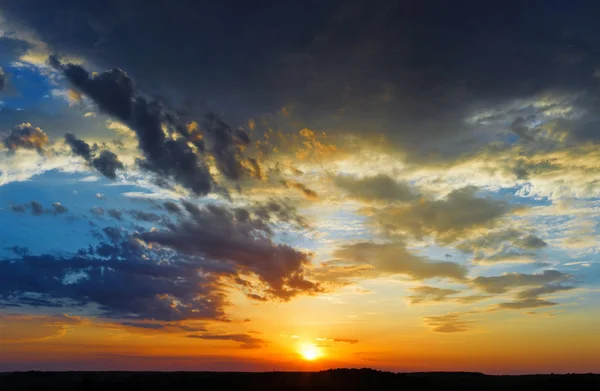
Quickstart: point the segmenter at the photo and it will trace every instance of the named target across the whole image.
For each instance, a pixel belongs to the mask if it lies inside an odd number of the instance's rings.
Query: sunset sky
[[[0,0],[0,370],[317,370],[335,367],[366,367],[397,371],[480,371],[488,373],[600,372],[600,45],[600,4],[596,1],[316,1]]]

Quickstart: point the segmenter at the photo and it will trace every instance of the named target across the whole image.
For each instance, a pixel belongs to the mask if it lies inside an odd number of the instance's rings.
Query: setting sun
[[[321,355],[320,351],[318,348],[311,344],[306,344],[301,347],[300,352],[300,353],[305,360],[312,361],[320,357]]]

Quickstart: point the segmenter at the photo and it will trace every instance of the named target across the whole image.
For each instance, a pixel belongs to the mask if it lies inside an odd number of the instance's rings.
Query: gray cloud
[[[381,228],[389,233],[408,233],[419,239],[427,235],[431,235],[441,242],[446,244],[464,236],[474,229],[493,226],[495,222],[515,209],[515,207],[502,200],[496,200],[489,198],[480,198],[475,195],[477,189],[473,187],[467,187],[450,192],[444,200],[423,200],[406,205],[398,206],[391,206],[377,210],[374,218]]]
[[[183,205],[189,216],[176,224],[167,224],[167,230],[140,233],[141,240],[167,247],[182,253],[230,263],[242,272],[254,273],[266,287],[254,286],[245,280],[242,285],[249,297],[256,298],[272,297],[287,300],[298,294],[305,293],[311,294],[319,291],[319,286],[305,278],[304,267],[310,262],[310,254],[298,251],[289,246],[275,243],[272,239],[273,233],[272,228],[273,218],[291,218],[285,208],[259,208],[257,212],[241,208],[229,209],[213,205],[208,205],[202,208],[183,200]]]
[[[122,212],[118,210],[114,209],[108,209],[107,211],[108,215],[115,219],[120,221],[122,218]]]
[[[5,73],[4,72],[2,67],[0,67],[0,92],[2,92],[3,91],[6,84],[6,80],[7,78]]]
[[[504,293],[514,288],[528,286],[533,286],[568,281],[573,277],[569,275],[555,270],[546,270],[541,273],[528,274],[518,273],[507,273],[500,276],[494,276],[488,277],[480,276],[471,280],[472,284],[479,289],[487,293],[498,294]]]
[[[63,214],[67,212],[68,210],[68,208],[67,208],[59,202],[54,202],[52,205],[54,215],[55,214]]]
[[[83,140],[78,138],[73,133],[66,133],[65,138],[66,143],[71,147],[73,154],[83,157],[87,163],[108,178],[112,180],[116,180],[116,170],[124,170],[124,165],[113,152],[106,150],[101,151],[98,156],[93,155],[90,145]]]
[[[535,251],[545,248],[547,244],[544,240],[533,234],[527,233],[517,229],[510,228],[495,231],[491,231],[481,236],[465,240],[459,243],[456,248],[466,253],[471,253],[475,255],[475,261],[489,263],[519,260],[530,260],[535,255]]]
[[[418,304],[426,302],[437,302],[446,301],[450,297],[460,293],[462,291],[451,289],[446,289],[429,286],[420,286],[409,289],[414,293],[408,297],[411,304]]]
[[[388,176],[383,174],[359,178],[351,175],[338,175],[333,177],[333,181],[336,186],[346,191],[351,198],[369,202],[378,201],[392,202],[395,201],[409,201],[414,200],[416,196],[408,183],[397,181]]]
[[[366,269],[362,270],[356,269],[358,278],[363,272],[365,277],[381,274],[396,274],[405,275],[416,280],[421,280],[431,278],[447,278],[461,281],[465,278],[467,271],[466,267],[454,262],[440,261],[433,261],[427,258],[410,253],[403,243],[384,243],[362,242],[343,246],[334,251],[334,255],[340,261],[329,262],[330,266],[345,264],[369,265],[373,270]]]

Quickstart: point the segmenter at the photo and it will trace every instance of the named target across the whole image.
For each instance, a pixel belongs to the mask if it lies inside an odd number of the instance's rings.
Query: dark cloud
[[[333,181],[336,186],[346,191],[350,197],[359,200],[368,202],[379,201],[389,202],[398,201],[409,201],[414,200],[416,196],[408,183],[397,181],[388,176],[380,173],[379,175],[360,178],[350,175],[338,175],[333,177]]]
[[[241,348],[246,349],[254,349],[263,347],[266,343],[266,341],[255,337],[249,334],[201,334],[197,335],[196,334],[192,335],[188,335],[187,338],[195,338],[208,340],[212,340],[233,341],[239,343]]]
[[[225,296],[217,282],[218,275],[196,273],[200,267],[209,273],[212,269],[210,263],[166,253],[158,253],[145,248],[133,239],[129,238],[113,245],[103,243],[91,252],[86,250],[79,252],[83,255],[64,257],[56,257],[48,255],[36,256],[25,255],[17,259],[7,259],[0,262],[0,306],[73,307],[95,304],[100,311],[101,316],[115,318],[128,318],[142,320],[170,321],[186,319],[215,319],[226,320],[224,310],[226,305]]]
[[[65,133],[65,139],[66,143],[71,147],[73,154],[83,157],[88,162],[91,160],[92,156],[90,145],[84,141],[78,138],[72,133]]]
[[[168,201],[164,203],[164,207],[169,213],[180,214],[181,212],[180,208],[175,203]]]
[[[54,202],[52,205],[54,215],[55,214],[63,214],[67,212],[69,210],[59,202]]]
[[[116,171],[125,169],[123,163],[118,159],[117,155],[110,151],[105,150],[100,153],[98,157],[93,159],[92,164],[98,171],[108,178],[113,180],[116,179]]]
[[[6,78],[7,78],[5,73],[4,72],[2,67],[0,67],[0,92],[2,92],[3,91],[6,84]]]
[[[183,200],[183,205],[189,216],[176,224],[167,224],[168,230],[146,232],[139,234],[142,240],[168,247],[181,253],[230,263],[242,273],[251,273],[257,276],[261,283],[255,286],[247,282],[243,288],[252,297],[273,297],[285,300],[302,293],[314,293],[319,291],[319,286],[305,278],[305,267],[310,261],[310,254],[298,251],[287,245],[274,243],[272,226],[275,219],[290,218],[289,211],[281,207],[276,208],[271,206],[259,208],[255,211],[240,208],[230,209],[214,205],[208,205],[202,208]]]
[[[52,203],[52,209],[44,209],[43,205],[37,201],[33,200],[27,204],[10,205],[10,208],[13,212],[22,213],[26,212],[27,208],[31,208],[31,213],[36,216],[40,216],[46,214],[52,214],[57,215],[66,213],[69,210],[59,202]]]
[[[92,149],[88,143],[83,140],[78,138],[73,133],[67,133],[65,136],[65,141],[71,148],[73,154],[83,157],[87,163],[108,178],[112,180],[116,180],[116,170],[124,170],[124,165],[113,152],[106,150],[101,151],[97,157],[92,154]]]
[[[15,151],[19,149],[34,149],[40,154],[44,152],[44,148],[48,142],[48,136],[41,128],[32,126],[30,123],[22,123],[11,130],[8,136],[4,140],[5,147],[10,151]]]
[[[44,214],[44,210],[42,205],[38,202],[36,201],[32,201],[31,200],[30,205],[32,212],[32,214],[36,216],[40,216],[40,215]]]
[[[410,234],[419,239],[429,235],[433,236],[438,240],[445,244],[452,242],[468,234],[475,229],[490,227],[497,221],[517,208],[505,201],[479,197],[476,196],[477,187],[466,187],[450,192],[445,199],[437,200],[422,200],[406,205],[386,207],[375,211],[374,219],[382,229],[391,234],[402,233]]]
[[[145,212],[141,210],[131,210],[128,212],[134,219],[147,222],[156,222],[160,220],[161,218],[162,217],[154,213],[146,212]]]
[[[120,221],[122,217],[122,212],[118,210],[114,209],[108,209],[107,212],[108,215],[115,219]]]
[[[216,164],[222,174],[227,178],[233,180],[240,180],[245,174],[245,170],[241,162],[243,158],[241,154],[241,147],[249,144],[250,140],[247,134],[242,130],[232,131],[230,127],[214,114],[207,114],[203,126],[206,136],[207,142],[207,146],[215,159]]]
[[[213,179],[204,160],[203,148],[193,149],[188,142],[198,145],[198,134],[190,131],[180,118],[166,110],[159,101],[150,101],[139,95],[131,78],[120,69],[113,69],[94,76],[78,65],[70,64],[63,65],[54,57],[52,62],[74,86],[92,99],[102,112],[112,116],[129,126],[137,135],[144,159],[138,160],[138,164],[141,168],[159,175],[159,183],[164,185],[166,180],[173,180],[198,195],[204,195],[211,191]],[[205,134],[211,143],[210,148],[218,168],[228,179],[239,179],[243,172],[239,160],[240,152],[237,147],[239,138],[234,136],[230,128],[216,116],[209,115],[205,124]],[[105,170],[110,174],[114,173],[114,164]],[[166,126],[170,135],[166,136],[162,128]],[[172,138],[172,134],[178,134],[179,138]]]
[[[155,0],[146,1],[110,2],[102,4],[61,0],[55,5],[41,7],[35,0],[7,0],[6,17],[30,26],[57,52],[77,55],[103,67],[118,65],[132,74],[141,90],[166,95],[172,100],[189,100],[189,111],[198,111],[208,104],[238,114],[241,123],[256,112],[273,113],[284,102],[289,103],[302,126],[370,138],[374,129],[380,129],[392,145],[399,146],[412,158],[426,162],[442,157],[458,155],[478,143],[487,143],[494,132],[478,132],[481,128],[464,121],[473,111],[508,102],[521,102],[549,91],[584,92],[594,98],[599,96],[594,72],[600,61],[594,38],[600,34],[595,18],[599,10],[596,2],[558,6],[553,2],[485,4],[468,2],[457,6],[441,2],[381,2],[309,1],[308,5],[288,1],[245,5],[230,0],[209,5],[191,2],[174,5]],[[122,118],[128,117],[127,105],[120,104],[135,95],[133,83],[117,71],[98,79],[105,84],[81,83],[105,111]],[[84,79],[76,72],[70,72],[71,79]],[[587,122],[598,115],[587,112]],[[220,31],[218,42],[214,39],[214,31]],[[222,20],[228,20],[227,29],[222,26]],[[110,83],[114,90],[103,90]],[[229,11],[237,8],[236,16]]]
[[[20,213],[24,213],[26,210],[26,206],[21,204],[13,205],[11,203],[10,208],[13,212]]]

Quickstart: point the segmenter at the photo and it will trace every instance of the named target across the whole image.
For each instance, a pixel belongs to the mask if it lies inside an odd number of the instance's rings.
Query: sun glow
[[[321,352],[318,348],[311,344],[304,344],[306,345],[302,345],[299,352],[305,360],[311,361],[315,360],[321,356]]]

